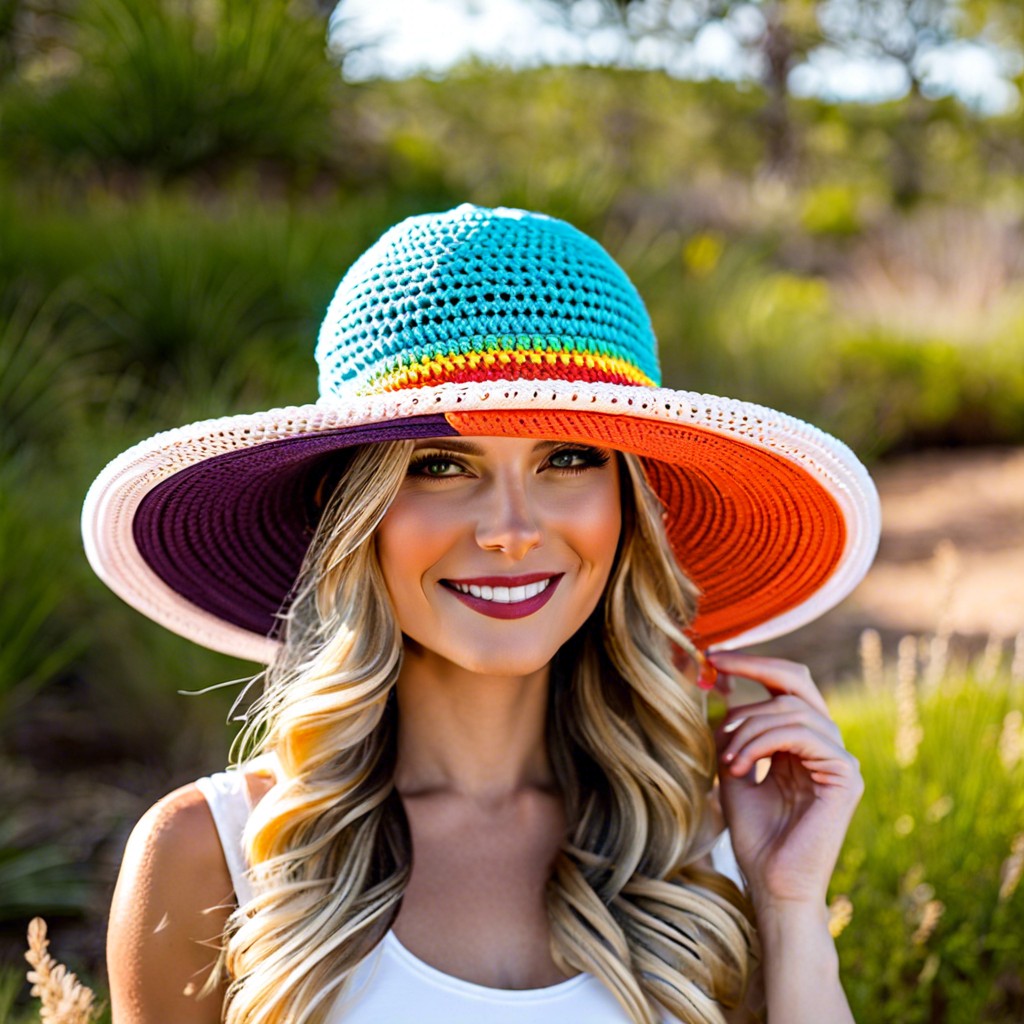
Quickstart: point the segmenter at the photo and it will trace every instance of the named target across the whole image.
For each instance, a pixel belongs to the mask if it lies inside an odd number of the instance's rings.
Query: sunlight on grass
[[[1024,852],[1024,761],[1021,736],[1024,681],[1019,639],[1015,658],[1005,643],[991,643],[984,655],[967,665],[945,665],[943,673],[929,672],[928,655],[945,649],[914,637],[903,639],[896,663],[879,667],[877,638],[865,637],[864,679],[829,695],[829,705],[850,750],[860,759],[867,790],[852,823],[831,889],[852,902],[852,918],[838,941],[845,986],[858,1019],[914,1022],[1019,1022],[1024,978],[1024,941],[1019,924],[1024,905],[1024,890],[1019,884]]]

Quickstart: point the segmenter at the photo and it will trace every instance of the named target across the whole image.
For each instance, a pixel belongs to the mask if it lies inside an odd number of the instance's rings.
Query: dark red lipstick
[[[490,617],[501,619],[516,619],[531,615],[544,606],[551,598],[564,574],[532,573],[515,576],[487,576],[441,580],[442,585],[459,600],[474,610]],[[518,601],[502,602],[465,592],[458,587],[494,588],[503,587],[510,589],[544,581],[550,579],[549,585],[539,593]]]

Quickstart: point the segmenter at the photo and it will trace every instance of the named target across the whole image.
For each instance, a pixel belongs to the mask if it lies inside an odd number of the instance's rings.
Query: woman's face
[[[619,465],[612,451],[574,443],[485,437],[417,441],[405,480],[376,534],[378,556],[402,631],[419,648],[473,672],[522,676],[542,668],[595,609],[610,575],[621,529]]]

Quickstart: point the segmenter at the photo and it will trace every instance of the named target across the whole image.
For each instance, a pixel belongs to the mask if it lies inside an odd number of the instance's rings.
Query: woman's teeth
[[[500,587],[482,586],[452,582],[452,586],[460,592],[485,600],[508,604],[521,602],[536,596],[546,590],[552,581],[550,577],[540,581],[516,587]]]

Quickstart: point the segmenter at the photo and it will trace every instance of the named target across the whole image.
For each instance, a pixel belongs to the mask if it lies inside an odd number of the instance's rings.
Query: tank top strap
[[[233,768],[198,779],[194,783],[208,802],[239,905],[247,902],[254,894],[242,845],[242,834],[252,810],[245,772],[262,768],[273,771],[274,759],[268,754],[251,761],[241,768]]]

